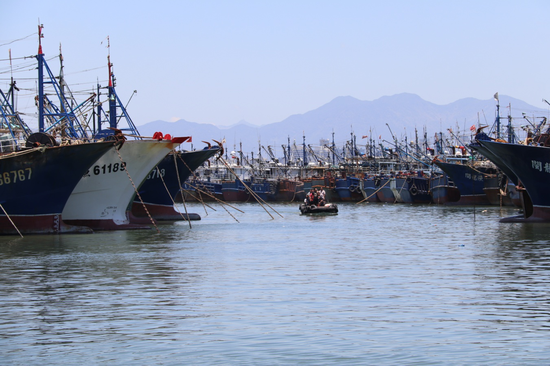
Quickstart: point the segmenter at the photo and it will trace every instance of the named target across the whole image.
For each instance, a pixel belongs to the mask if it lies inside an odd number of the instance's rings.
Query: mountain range
[[[363,101],[350,96],[338,97],[314,110],[301,114],[292,115],[281,121],[261,126],[254,126],[243,121],[230,127],[220,127],[210,124],[191,122],[182,119],[175,122],[155,121],[139,126],[140,133],[145,136],[151,136],[157,131],[177,136],[192,136],[193,146],[198,149],[204,144],[200,141],[225,140],[227,149],[232,150],[239,150],[242,143],[242,152],[258,151],[260,142],[263,146],[271,145],[277,151],[282,152],[281,144],[287,146],[289,137],[291,144],[301,145],[305,134],[306,144],[319,145],[322,138],[331,141],[333,132],[336,145],[340,146],[351,137],[351,132],[356,135],[357,145],[367,143],[362,138],[366,135],[376,139],[392,140],[392,134],[401,141],[406,135],[410,142],[414,138],[416,129],[421,140],[425,129],[430,143],[433,143],[433,134],[442,132],[446,135],[449,128],[458,133],[468,133],[471,126],[487,125],[491,126],[496,119],[496,99],[481,100],[473,98],[465,98],[446,105],[438,105],[424,100],[416,94],[404,93],[390,96],[385,96],[373,101]],[[541,109],[509,96],[499,95],[501,117],[512,116],[516,126],[520,124],[525,125],[536,118],[548,115],[548,110]]]

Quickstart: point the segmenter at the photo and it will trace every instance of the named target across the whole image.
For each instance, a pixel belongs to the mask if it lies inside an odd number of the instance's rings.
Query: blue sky
[[[541,99],[550,99],[549,28],[550,1],[511,1],[350,1],[163,1],[146,2],[126,1],[20,1],[4,3],[0,15],[0,88],[6,91],[9,75],[8,49],[14,58],[37,53],[37,35],[17,41],[36,32],[39,22],[44,25],[43,49],[48,59],[57,55],[62,44],[67,81],[73,90],[91,90],[98,80],[105,86],[107,77],[107,51],[105,39],[109,35],[118,93],[124,102],[137,90],[128,110],[138,126],[156,120],[174,121],[181,118],[194,122],[228,125],[244,120],[257,125],[278,122],[293,114],[300,114],[316,108],[339,96],[352,96],[361,100],[374,100],[380,97],[405,92],[417,94],[425,100],[438,104],[447,104],[466,97],[489,99],[497,92],[514,97],[540,108],[547,107]],[[13,73],[19,85],[34,85],[20,73]],[[20,102],[19,109],[29,111],[33,108],[32,101]],[[53,70],[58,70],[58,62],[54,59],[48,62]]]

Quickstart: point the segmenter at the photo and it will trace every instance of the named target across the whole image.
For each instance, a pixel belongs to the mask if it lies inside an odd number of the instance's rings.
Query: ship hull
[[[370,178],[366,179],[361,180],[362,189],[361,189],[363,196],[363,200],[365,200],[368,202],[380,202],[380,201],[377,195],[377,189],[378,189],[375,184],[376,183],[374,179]]]
[[[396,199],[394,195],[394,192],[396,184],[394,178],[380,178],[380,180],[377,180],[377,186],[379,187],[377,192],[377,196],[381,202],[390,203],[395,203]]]
[[[502,222],[550,222],[550,196],[549,192],[550,182],[550,148],[546,147],[503,143],[488,141],[481,141],[482,146],[489,150],[492,154],[498,156],[501,162],[507,166],[516,176],[528,195],[523,197],[524,205],[524,215],[503,219]]]
[[[183,184],[200,165],[220,151],[219,147],[216,146],[206,149],[194,151],[172,152],[165,156],[159,164],[148,175],[139,189],[141,200],[135,196],[132,207],[132,214],[136,217],[148,217],[147,211],[152,218],[156,220],[183,220],[187,219],[187,215],[180,213],[174,209],[174,202],[175,198],[180,191]],[[197,219],[195,214],[192,219]]]
[[[460,192],[460,199],[456,204],[469,205],[489,205],[490,203],[488,198],[484,190],[484,174],[481,172],[474,169],[467,165],[447,163],[439,161],[435,161],[435,164],[440,168],[448,175]]]
[[[0,158],[0,167],[1,175],[0,194],[3,209],[0,215],[0,234],[17,234],[18,230],[24,234],[43,234],[73,232],[90,232],[89,228],[78,228],[64,224],[61,218],[62,211],[73,190],[83,175],[93,163],[114,146],[112,142],[97,143],[61,146],[49,148],[35,149],[22,153],[4,156]]]
[[[436,204],[452,205],[457,203],[460,199],[460,193],[457,187],[452,184],[447,175],[443,174],[432,177],[430,182],[431,190],[432,202]]]
[[[171,140],[136,140],[126,141],[119,150],[112,148],[90,167],[89,171],[83,176],[70,196],[63,211],[63,219],[65,223],[72,225],[88,226],[94,230],[110,230],[150,228],[146,225],[131,223],[129,212],[136,190],[144,180],[151,170],[175,147],[184,141],[178,137]]]

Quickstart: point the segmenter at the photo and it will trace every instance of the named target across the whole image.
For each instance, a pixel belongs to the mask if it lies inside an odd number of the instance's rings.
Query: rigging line
[[[199,188],[198,185],[194,185],[188,182],[186,184],[190,186],[201,193],[212,198],[223,207],[225,205],[242,213],[244,213],[245,212],[232,205],[226,202],[219,199],[213,195],[206,191]],[[208,205],[207,206],[215,211],[216,210]]]
[[[105,66],[101,66],[97,67],[78,71],[76,71],[69,73],[64,74],[66,75],[70,75],[92,71],[105,68]]]
[[[209,205],[207,205],[202,197],[202,196],[201,192],[196,190],[195,188],[195,192],[199,194],[195,197],[189,190],[185,189],[182,187],[180,191],[180,192],[181,197],[183,202],[185,199],[184,195],[187,193],[189,195],[194,198],[201,203],[206,215],[208,215],[207,209],[206,208],[207,206],[215,211],[216,211],[214,208]],[[183,183],[185,184],[193,188],[194,188],[191,184],[187,183]]]
[[[272,219],[274,219],[270,212],[266,209],[262,203],[262,202],[266,204],[267,205],[265,201],[254,192],[249,186],[245,184],[241,178],[231,169],[229,165],[224,159],[220,157],[220,159],[222,162],[231,173],[235,175],[235,176],[243,185],[245,189],[249,192],[252,197],[256,199],[256,200]],[[276,211],[274,210],[278,215],[282,217],[282,215]],[[270,208],[272,207],[268,205]]]
[[[21,237],[22,239],[23,237],[23,236],[15,224],[12,220],[11,218],[7,213],[3,206],[3,205],[0,204],[0,207],[10,222],[16,230]]]
[[[31,34],[22,38],[16,39],[6,43],[2,44],[0,44],[0,47],[8,45],[16,42],[21,41],[28,38],[33,36],[37,34],[37,32],[35,32]]]
[[[127,168],[124,169],[133,187],[137,197],[138,197],[144,209],[152,223],[158,233],[160,233],[160,231],[154,219],[153,219],[141,197],[137,188],[129,173]],[[115,150],[117,153],[121,162],[124,163],[124,162],[121,155],[119,151],[119,146],[115,146]]]
[[[405,184],[407,183],[406,179],[404,179],[403,184],[398,193],[399,198],[401,198],[401,196],[400,196],[402,191],[403,191]],[[396,196],[395,199],[394,203],[397,203],[398,202],[398,198]],[[395,177],[395,181],[397,182],[397,177]]]
[[[178,181],[178,185],[180,192],[182,188],[182,183],[180,177],[178,168],[176,156],[178,154],[174,149],[173,152],[174,162],[175,166],[176,174]],[[185,212],[185,213],[187,216],[187,220],[189,224],[189,228],[192,229],[191,221],[189,215],[184,197],[182,196],[182,200]]]
[[[185,220],[183,213],[182,213],[175,207],[175,203],[174,199],[171,195],[162,175],[160,170],[157,164],[156,169],[157,173],[161,180],[172,202],[177,213],[179,213],[182,218],[183,219]],[[187,216],[187,220],[190,220],[189,217],[188,213]]]
[[[12,62],[14,60],[22,60],[26,59],[31,56],[22,56],[18,57],[13,57],[11,58]],[[9,57],[8,59],[0,59],[0,62],[9,61],[10,61]]]
[[[205,214],[208,215],[206,208],[207,207],[215,211],[217,211],[213,207],[207,204],[206,203],[202,197],[203,192],[205,196],[209,196],[214,199],[218,199],[211,194],[207,192],[201,190],[197,187],[190,183],[186,181],[184,184],[189,187],[195,190],[195,192],[199,194],[196,196],[191,193],[191,190],[187,189],[182,189],[180,192],[181,196],[182,195],[187,193],[189,195],[193,198],[194,198],[202,204],[205,211]]]
[[[208,194],[208,195],[215,199],[219,204],[223,206],[226,205],[242,213],[244,213],[245,212],[235,207],[224,201],[220,200],[212,195]],[[199,177],[194,173],[196,172],[190,169],[190,168],[180,155],[182,154],[178,154],[178,158],[182,161],[191,172],[193,176],[196,180],[199,180]],[[202,191],[200,191],[206,194],[207,194],[206,192]],[[224,208],[227,212],[227,210],[225,207]],[[129,135],[127,136],[132,136],[130,135]]]
[[[244,213],[245,212],[221,200],[216,197],[205,191],[200,190],[199,188],[195,186],[195,187],[189,183],[186,183],[189,185],[199,191],[199,196],[202,191],[202,193],[211,197],[220,204],[220,205],[235,221],[239,223],[239,220],[227,209],[226,205],[242,213]],[[204,200],[200,202],[204,205],[202,206],[207,206],[215,211],[216,211],[214,208],[209,205],[205,204]]]

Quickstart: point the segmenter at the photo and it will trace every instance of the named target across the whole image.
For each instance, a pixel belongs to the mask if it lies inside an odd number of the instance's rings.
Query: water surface
[[[337,216],[301,216],[295,204],[272,204],[274,220],[257,204],[239,204],[244,213],[229,209],[233,217],[217,205],[206,213],[200,204],[186,205],[204,218],[198,222],[160,225],[160,234],[153,230],[107,232],[87,235],[0,237],[0,347],[5,365],[71,364],[256,365],[305,364],[317,365],[366,364],[389,365],[541,365],[550,360],[550,260],[549,225],[499,223],[499,217],[515,214],[514,210],[495,207],[446,207],[433,205],[375,204],[340,204]]]

